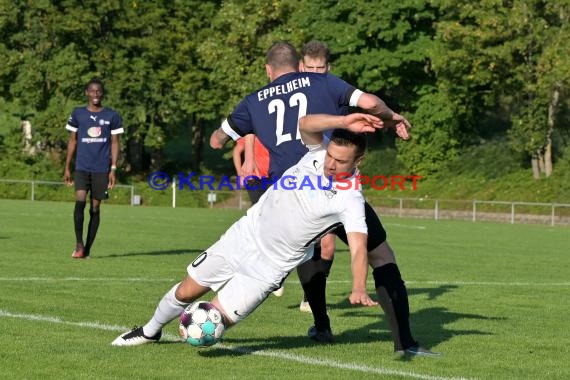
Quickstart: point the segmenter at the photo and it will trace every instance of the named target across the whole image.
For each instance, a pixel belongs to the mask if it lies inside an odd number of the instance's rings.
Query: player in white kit
[[[355,174],[356,168],[362,161],[366,145],[366,138],[362,132],[371,132],[382,127],[382,122],[377,117],[366,114],[352,114],[347,116],[313,115],[303,117],[299,123],[302,138],[309,151],[298,163],[286,171],[280,181],[266,192],[256,204],[248,210],[246,215],[232,225],[218,241],[195,259],[187,268],[188,276],[168,291],[159,304],[152,318],[145,326],[136,328],[119,336],[111,344],[118,346],[131,346],[159,341],[163,326],[179,316],[186,306],[211,290],[218,293],[211,302],[222,312],[226,328],[230,327],[247,316],[265,300],[271,292],[279,287],[291,271],[304,261],[311,259],[314,243],[325,234],[342,224],[346,230],[351,256],[353,282],[350,303],[368,306],[378,305],[367,295],[366,280],[368,268],[367,249],[367,231],[364,209],[364,199]],[[323,144],[322,131],[335,128],[327,148]],[[336,181],[338,173],[353,173],[352,177],[343,179],[340,187]]]

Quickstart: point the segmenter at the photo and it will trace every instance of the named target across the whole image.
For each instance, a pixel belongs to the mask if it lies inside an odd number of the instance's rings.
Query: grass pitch
[[[417,340],[443,355],[438,358],[398,358],[392,354],[392,340],[380,308],[353,307],[346,301],[351,287],[348,250],[340,241],[328,286],[329,311],[337,343],[326,347],[315,344],[304,335],[312,322],[312,316],[297,310],[302,294],[295,272],[288,278],[283,298],[270,297],[255,313],[225,334],[223,344],[199,350],[178,341],[176,322],[167,326],[162,343],[129,348],[111,347],[110,342],[120,333],[149,320],[160,297],[185,274],[185,266],[212,243],[243,213],[236,211],[202,209],[116,206],[103,204],[99,234],[90,260],[71,260],[74,241],[72,218],[73,203],[39,202],[0,200],[0,377],[10,379],[35,378],[80,379],[123,378],[142,379],[175,378],[242,379],[370,379],[374,378],[403,379],[570,379],[569,349],[570,229],[561,227],[383,218],[409,292],[412,329]],[[369,289],[373,295],[373,282],[369,274]]]

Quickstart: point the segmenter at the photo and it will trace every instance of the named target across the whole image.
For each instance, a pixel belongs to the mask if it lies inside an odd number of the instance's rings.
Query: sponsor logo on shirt
[[[87,130],[87,134],[91,137],[97,137],[101,136],[101,128],[99,127],[92,127]]]

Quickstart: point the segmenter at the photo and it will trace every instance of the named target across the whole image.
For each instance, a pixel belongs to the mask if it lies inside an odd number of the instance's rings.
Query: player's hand
[[[397,114],[398,113],[393,113],[392,119],[384,122],[386,125],[394,129],[399,137],[405,140],[408,140],[410,136],[408,131],[411,129],[411,125],[409,121],[401,115]]]
[[[261,178],[259,170],[257,166],[253,160],[249,160],[245,159],[240,171],[238,174],[239,174],[242,180],[244,185],[246,184],[246,177],[251,176],[255,176],[259,178]]]
[[[64,174],[64,181],[67,186],[71,186],[73,184],[73,180],[71,176],[70,170],[66,168]]]
[[[353,305],[357,305],[359,304],[365,306],[374,306],[378,305],[378,303],[370,298],[367,293],[366,291],[358,290],[353,290],[349,298],[350,303]]]
[[[109,173],[108,189],[113,189],[116,183],[116,175],[114,170],[111,170]]]
[[[346,129],[356,133],[374,132],[376,129],[380,129],[384,127],[384,122],[379,118],[370,114],[356,113],[344,115],[342,122]]]

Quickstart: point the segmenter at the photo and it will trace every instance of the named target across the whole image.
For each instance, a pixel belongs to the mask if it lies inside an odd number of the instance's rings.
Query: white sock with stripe
[[[184,303],[176,299],[175,292],[180,282],[171,288],[164,296],[159,303],[152,318],[143,328],[144,335],[148,337],[152,337],[162,330],[163,326],[178,317],[189,303]]]

